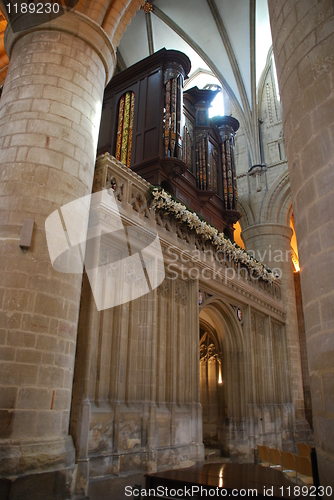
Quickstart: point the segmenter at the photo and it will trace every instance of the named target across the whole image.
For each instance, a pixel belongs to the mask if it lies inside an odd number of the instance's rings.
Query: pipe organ
[[[135,171],[153,185],[159,185],[187,206],[233,239],[233,224],[242,216],[237,210],[237,190],[234,154],[234,137],[240,123],[233,117],[223,117],[209,118],[209,108],[218,91],[204,89],[200,90],[196,87],[183,92],[183,85],[191,67],[187,55],[177,51],[163,49],[114,76],[105,91],[97,155],[108,152],[125,165]]]

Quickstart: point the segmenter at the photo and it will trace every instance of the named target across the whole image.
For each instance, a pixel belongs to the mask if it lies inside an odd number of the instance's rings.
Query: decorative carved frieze
[[[163,231],[166,230],[166,249],[170,243],[168,238],[177,238],[174,242],[177,246],[177,241],[183,242],[182,253],[187,252],[186,261],[193,262],[201,271],[205,266],[211,273],[215,271],[213,264],[221,269],[221,277],[215,274],[215,278],[234,292],[284,318],[284,311],[280,303],[280,284],[278,280],[273,283],[264,282],[260,279],[251,279],[240,265],[224,256],[212,245],[211,241],[198,234],[182,221],[177,219],[171,214],[162,209],[151,210],[150,184],[132,170],[127,168],[113,157],[108,154],[104,154],[97,159],[94,181],[93,190],[112,189],[119,203],[121,216],[124,213],[121,208],[126,208],[127,218],[131,214],[127,211],[129,207],[142,218],[150,221]],[[225,270],[231,267],[235,273],[236,279],[225,279]],[[260,296],[259,292],[264,293],[270,300]],[[164,240],[164,234],[160,233],[160,241]],[[195,250],[197,252],[195,261],[193,258]],[[212,256],[211,260],[207,258],[208,254]],[[276,305],[269,301],[276,301]]]

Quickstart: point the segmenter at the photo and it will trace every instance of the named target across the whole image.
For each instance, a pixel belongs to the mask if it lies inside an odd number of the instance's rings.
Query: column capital
[[[265,223],[263,224],[257,224],[249,226],[242,231],[242,236],[244,240],[248,241],[255,237],[264,236],[274,237],[277,236],[282,236],[286,238],[290,241],[293,233],[291,227],[276,223]]]
[[[9,58],[10,58],[16,42],[28,34],[45,31],[56,31],[66,33],[75,37],[83,41],[95,51],[99,56],[104,66],[106,74],[105,84],[106,86],[112,76],[116,63],[116,51],[111,41],[101,26],[86,16],[73,10],[49,22],[15,33],[12,30],[8,23],[5,35],[5,48]]]

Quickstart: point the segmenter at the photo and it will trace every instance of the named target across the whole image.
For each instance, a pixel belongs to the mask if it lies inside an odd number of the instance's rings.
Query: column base
[[[34,476],[42,478],[43,474],[61,474],[62,470],[72,471],[70,475],[76,472],[74,443],[71,436],[59,436],[58,438],[50,439],[24,439],[0,440],[0,477],[3,481],[8,480],[10,484],[17,481],[22,482],[23,477],[32,477]]]
[[[3,500],[66,500],[74,496],[75,483],[77,470],[77,465],[73,465],[63,469],[51,470],[43,472],[35,472],[7,478],[0,478],[0,498]]]

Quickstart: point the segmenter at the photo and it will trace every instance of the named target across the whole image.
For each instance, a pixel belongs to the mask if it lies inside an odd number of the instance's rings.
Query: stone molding
[[[262,224],[257,224],[250,226],[246,228],[242,231],[242,236],[247,242],[252,238],[266,235],[269,236],[273,236],[277,235],[282,236],[288,238],[290,243],[293,232],[291,228],[287,226],[281,224],[275,223],[266,223]]]
[[[103,28],[88,17],[76,11],[70,11],[64,15],[44,24],[20,32],[14,33],[8,24],[5,34],[5,38],[4,42],[7,53],[10,59],[13,48],[17,41],[28,34],[40,31],[56,31],[66,33],[78,38],[83,41],[95,51],[99,56],[105,68],[106,76],[105,85],[108,83],[112,76],[116,63],[116,52],[114,47]]]
[[[164,254],[167,255],[168,249],[172,247],[178,257],[182,254],[188,262],[185,266],[189,270],[196,265],[200,273],[208,268],[208,272],[214,273],[214,266],[205,260],[203,251],[203,258],[195,263],[192,257],[194,252],[203,250],[196,239],[194,231],[183,227],[182,223],[167,215],[166,220],[162,217],[161,211],[154,212],[149,208],[150,200],[149,190],[150,184],[133,171],[107,153],[97,158],[93,190],[94,192],[109,186],[111,178],[117,182],[114,193],[119,202],[120,215],[126,224],[134,224],[134,212],[136,212],[141,221],[154,226],[157,230]],[[211,282],[202,281],[200,285],[212,293],[222,292],[222,285],[225,295],[230,298],[242,297],[245,304],[251,302],[254,307],[267,314],[275,315],[277,320],[284,321],[285,317],[285,311],[280,296],[280,285],[279,281],[273,285],[265,283],[260,280],[240,279],[234,278],[228,277],[209,281]],[[225,269],[234,268],[234,263],[230,261]],[[277,224],[276,226],[290,232],[290,228]],[[214,249],[208,241],[205,250]],[[251,226],[256,229],[259,225]],[[135,201],[139,200],[140,204]]]

